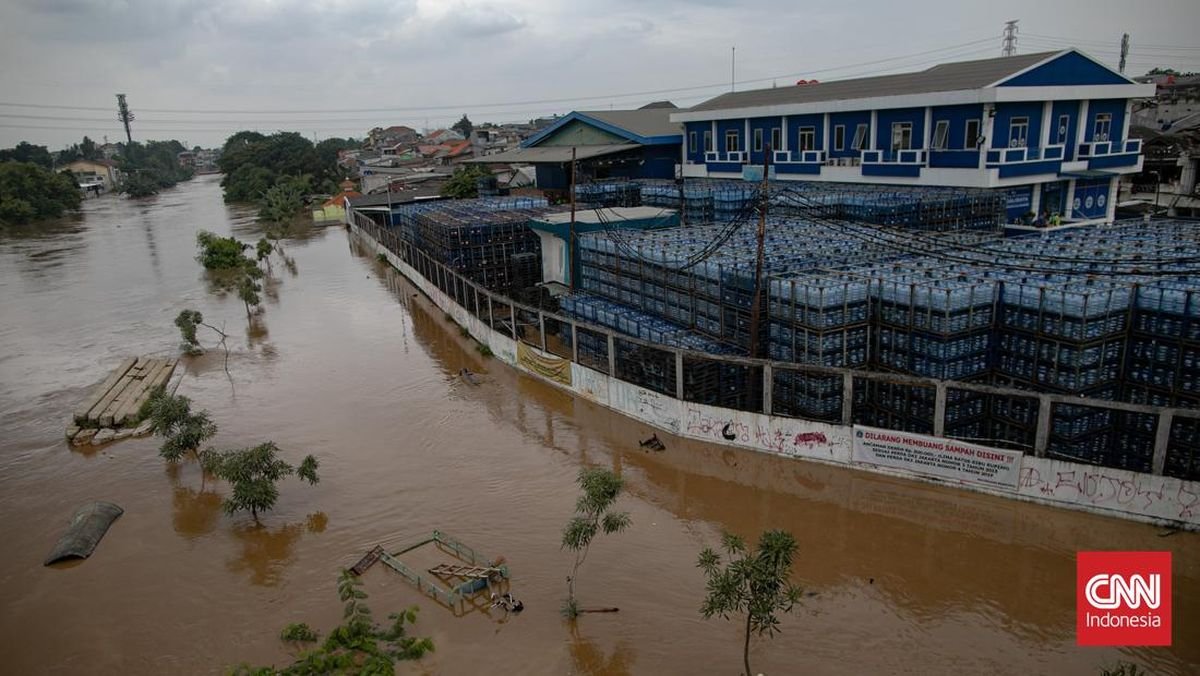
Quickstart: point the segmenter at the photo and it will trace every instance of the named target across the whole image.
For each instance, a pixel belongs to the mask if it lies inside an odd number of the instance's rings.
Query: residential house
[[[576,111],[558,118],[554,123],[526,139],[518,149],[473,158],[468,162],[494,164],[531,164],[536,167],[537,187],[544,190],[563,190],[569,188],[572,157],[581,180],[627,177],[634,178],[671,178],[675,177],[682,135],[681,126],[670,119],[676,108],[643,108],[632,110]]]
[[[368,143],[372,149],[380,150],[384,148],[393,148],[398,144],[414,144],[420,139],[420,135],[410,127],[399,125],[385,128],[374,128],[368,134]]]
[[[99,186],[101,192],[109,192],[115,190],[121,179],[121,173],[114,161],[105,159],[77,159],[59,168],[60,172],[70,171],[75,177],[80,186],[87,190],[89,186]]]
[[[685,130],[679,153],[684,177],[740,178],[747,174],[747,165],[763,165],[770,151],[771,172],[780,180],[790,180],[971,187],[1006,191],[1010,219],[1045,211],[1083,222],[1114,219],[1117,178],[1141,170],[1141,141],[1129,137],[1132,100],[1154,95],[1154,84],[1138,84],[1078,50],[1066,50],[943,64],[918,72],[727,93],[669,116]]]

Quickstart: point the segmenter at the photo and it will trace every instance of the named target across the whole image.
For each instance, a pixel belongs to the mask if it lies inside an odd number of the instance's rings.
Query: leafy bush
[[[0,162],[0,221],[17,224],[40,219],[59,217],[64,211],[78,209],[82,198],[74,178],[69,173],[54,173],[32,162]]]
[[[252,262],[242,253],[250,246],[232,237],[221,237],[209,231],[200,231],[197,235],[197,243],[201,250],[196,259],[208,270],[232,270],[241,268]]]

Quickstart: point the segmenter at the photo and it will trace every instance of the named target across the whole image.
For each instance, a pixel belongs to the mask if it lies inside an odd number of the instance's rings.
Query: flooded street
[[[752,665],[767,674],[1095,674],[1120,659],[1136,661],[1157,674],[1197,673],[1200,643],[1187,639],[1200,624],[1200,536],[1118,520],[671,438],[664,453],[646,453],[636,443],[649,429],[483,358],[433,304],[338,229],[306,231],[284,243],[294,271],[276,261],[257,326],[249,333],[241,301],[213,294],[195,257],[195,233],[202,228],[254,241],[261,233],[250,212],[223,205],[217,177],[202,177],[142,202],[107,197],[86,202],[82,218],[0,236],[0,596],[0,633],[6,637],[5,673],[120,674],[221,673],[240,662],[282,664],[290,652],[277,638],[284,624],[304,621],[323,631],[341,621],[334,576],[378,542],[394,550],[440,529],[510,563],[514,593],[527,607],[519,616],[453,615],[379,565],[363,577],[378,620],[410,603],[421,606],[415,634],[433,637],[437,652],[400,673],[461,674],[737,674],[741,666],[739,625],[699,616],[705,586],[695,556],[725,529],[752,539],[766,528],[788,528],[801,545],[795,580],[811,594],[774,639],[753,642]],[[126,355],[177,355],[180,340],[172,319],[187,307],[234,335],[227,377],[219,348],[182,362],[187,372],[179,391],[210,411],[220,430],[213,444],[231,448],[273,439],[293,463],[311,452],[321,460],[321,483],[283,482],[279,503],[257,529],[248,515],[224,516],[219,506],[224,484],[204,481],[191,461],[169,468],[158,456],[154,439],[129,440],[101,448],[71,449],[61,434],[70,411]],[[1164,649],[1084,649],[1075,646],[1075,551],[1088,549],[1173,550],[1175,646]],[[577,495],[573,477],[586,464],[616,468],[628,481],[621,503],[634,520],[627,532],[598,538],[578,579],[583,606],[620,606],[620,613],[584,616],[573,630],[558,615],[571,558],[558,547]],[[89,560],[47,569],[40,564],[77,506],[91,499],[111,500],[126,509]],[[455,376],[463,366],[485,374],[481,387],[467,385]]]

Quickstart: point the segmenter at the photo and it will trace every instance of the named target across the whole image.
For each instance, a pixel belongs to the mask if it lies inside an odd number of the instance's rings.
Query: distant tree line
[[[0,162],[0,223],[14,225],[42,219],[58,217],[66,211],[77,209],[81,201],[80,189],[73,176],[67,173],[56,173],[36,162],[7,160]]]
[[[339,150],[360,147],[355,139],[331,138],[315,144],[297,132],[279,132],[267,135],[251,131],[243,131],[230,136],[225,143],[218,165],[224,176],[221,183],[227,202],[257,204],[260,208],[260,219],[273,222],[282,222],[294,216],[304,205],[304,197],[311,193],[335,193],[341,180],[347,175],[337,164]]]

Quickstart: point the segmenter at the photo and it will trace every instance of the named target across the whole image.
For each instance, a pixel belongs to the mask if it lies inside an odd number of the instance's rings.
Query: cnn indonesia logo
[[[1084,645],[1129,646],[1165,646],[1171,644],[1171,552],[1078,552],[1077,557],[1077,644]]]

